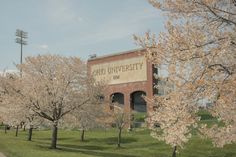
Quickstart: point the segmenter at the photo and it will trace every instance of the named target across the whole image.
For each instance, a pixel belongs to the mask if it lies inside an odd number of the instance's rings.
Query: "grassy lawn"
[[[198,111],[197,116],[201,117],[200,125],[201,124],[207,124],[209,127],[215,124],[219,125],[220,126],[224,126],[224,123],[222,121],[218,121],[217,118],[213,117],[209,112],[209,111],[202,109],[203,110],[199,110],[199,113]]]
[[[19,133],[19,137],[14,137],[14,131],[11,131],[4,135],[4,130],[0,130],[0,151],[4,153],[9,157],[79,157],[147,157],[167,157],[171,156],[171,151],[173,150],[169,146],[150,137],[149,132],[146,130],[137,129],[132,132],[128,132],[124,131],[123,136],[123,141],[121,149],[116,148],[116,133],[114,130],[104,131],[90,131],[86,133],[86,141],[82,143],[79,139],[80,135],[79,131],[73,131],[59,130],[58,150],[53,150],[49,149],[51,132],[49,131],[35,131],[33,137],[33,142],[26,141],[27,133],[22,131]],[[214,148],[209,140],[204,140],[200,138],[195,134],[193,137],[183,150],[181,150],[178,154],[179,157],[236,157],[236,144],[226,146],[222,149]]]

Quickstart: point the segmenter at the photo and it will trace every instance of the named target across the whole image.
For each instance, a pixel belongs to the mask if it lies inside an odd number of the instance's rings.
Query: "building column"
[[[131,115],[132,110],[131,107],[130,93],[126,92],[125,94],[124,92],[124,112],[128,114],[129,115]],[[126,126],[124,127],[130,129],[131,127],[131,123],[130,119],[129,119]]]
[[[153,88],[154,86],[153,81],[154,77],[153,64],[149,61],[147,61],[147,65],[149,69],[147,71],[147,83],[146,94],[147,98],[152,99],[153,99],[154,92]],[[153,110],[153,104],[152,104],[149,102],[148,101],[146,105],[147,109],[147,115],[149,115]]]
[[[126,113],[130,113],[131,112],[131,108],[130,95],[129,93],[124,93],[124,110]]]

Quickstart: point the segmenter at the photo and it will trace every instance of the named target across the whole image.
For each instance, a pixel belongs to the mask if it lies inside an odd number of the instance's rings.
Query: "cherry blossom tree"
[[[122,130],[130,124],[131,114],[126,112],[125,111],[122,104],[121,106],[120,104],[115,102],[116,103],[111,103],[111,105],[113,109],[113,110],[107,113],[107,117],[105,121],[105,123],[106,123],[110,126],[116,125],[114,126],[116,127],[118,131],[117,140],[117,146],[118,148],[121,147],[122,131]]]
[[[63,127],[77,129],[79,128],[81,133],[80,135],[80,139],[82,142],[85,141],[85,132],[91,129],[98,128],[103,128],[104,126],[102,122],[100,121],[100,117],[104,118],[103,117],[103,112],[104,108],[101,107],[101,104],[96,104],[91,105],[91,104],[83,107],[78,110],[73,111],[71,114],[66,115],[64,119],[62,120],[67,124]]]
[[[40,55],[35,57],[27,57],[22,65],[19,65],[18,68],[22,70],[22,75],[18,81],[18,85],[12,91],[12,96],[8,98],[12,101],[18,101],[22,102],[34,113],[38,116],[50,122],[52,127],[51,149],[55,149],[57,145],[58,124],[62,118],[66,115],[79,108],[85,105],[90,101],[96,96],[95,90],[88,89],[88,84],[92,83],[90,77],[87,75],[86,64],[78,58],[74,57],[69,57],[69,58],[56,55]]]
[[[23,99],[26,97],[21,97],[24,95],[17,95],[15,94],[20,92],[19,86],[20,88],[21,84],[20,77],[18,73],[4,73],[4,75],[1,75],[0,78],[1,99],[1,104],[0,102],[1,107],[0,114],[1,112],[3,118],[3,122],[8,126],[16,127],[16,136],[18,136],[19,125],[20,126],[22,122],[29,128],[28,139],[31,142],[33,129],[39,125],[42,124],[42,119],[37,116],[29,107],[27,103],[27,99]]]
[[[35,113],[31,110],[28,110],[27,116],[26,114],[25,117],[26,121],[25,124],[27,129],[28,127],[28,136],[27,140],[30,141],[32,141],[33,129],[37,129],[38,127],[44,123],[44,120],[41,118]]]
[[[12,93],[19,92],[14,90],[17,88],[19,76],[15,73],[5,73],[0,76],[1,97],[1,112],[3,120],[3,122],[8,125],[5,126],[9,126],[17,128],[16,129],[15,137],[16,136],[18,136],[18,132],[21,122],[25,120],[24,117],[26,112],[22,110],[24,110],[24,106],[19,98],[13,101],[12,97],[13,97]]]
[[[186,103],[184,98],[184,104],[197,104],[200,100],[205,99],[212,103],[211,114],[224,122],[225,126],[214,126],[210,130],[206,127],[201,128],[202,133],[212,138],[215,146],[222,146],[236,141],[236,117],[236,99],[235,95],[236,79],[236,58],[235,54],[236,44],[236,4],[234,0],[200,0],[186,1],[164,0],[162,1],[148,0],[154,7],[163,11],[168,18],[166,25],[166,31],[159,34],[158,39],[154,33],[148,32],[142,37],[134,36],[134,38],[138,44],[147,50],[146,57],[151,61],[158,66],[167,66],[168,78],[176,88],[171,95],[170,100],[175,98],[176,90],[189,96]],[[194,112],[195,108],[190,107],[190,113]],[[178,105],[172,105],[176,107],[176,113],[179,110]],[[190,123],[183,123],[182,126],[188,126]],[[157,102],[162,101],[162,96],[158,100]],[[163,103],[168,104],[168,101]]]
[[[165,141],[166,143],[171,145],[173,148],[173,152],[172,156],[175,157],[176,155],[178,145],[181,148],[183,148],[185,143],[188,142],[189,138],[191,138],[191,134],[192,128],[197,126],[197,120],[195,116],[197,109],[192,109],[195,107],[187,100],[185,95],[179,91],[175,91],[165,95],[166,96],[156,96],[154,100],[146,100],[155,107],[155,109],[149,116],[146,120],[149,125],[150,129],[152,130],[151,135],[153,137],[159,140]]]
[[[104,128],[105,126],[103,119],[107,115],[105,112],[105,102],[102,96],[105,88],[105,84],[101,82],[97,83],[90,83],[90,90],[97,94],[88,102],[84,105],[77,109],[76,109],[69,114],[64,117],[66,118],[63,118],[63,121],[67,124],[63,126],[67,128],[72,128],[74,129],[79,128],[81,132],[81,136],[80,137],[81,141],[85,141],[85,132],[88,130],[96,128]]]

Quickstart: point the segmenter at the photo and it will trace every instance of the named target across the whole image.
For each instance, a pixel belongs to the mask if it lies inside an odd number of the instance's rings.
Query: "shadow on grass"
[[[117,144],[117,137],[108,137],[102,138],[98,137],[100,138],[87,138],[83,141],[79,140],[81,139],[69,138],[58,138],[57,142],[64,141],[69,141],[79,143],[95,143],[112,144]],[[121,140],[121,145],[122,143],[124,144],[136,142],[139,141],[135,138],[131,137],[123,137]],[[51,138],[36,138],[32,141],[36,141],[42,143],[49,143],[51,142]]]
[[[154,143],[148,143],[142,144],[144,143],[137,143],[136,145],[136,143],[132,145],[129,145],[130,150],[131,149],[142,148],[146,147],[145,148],[155,149],[159,148],[157,149],[169,150],[170,148],[171,147],[161,142],[156,142]]]
[[[51,141],[51,137],[43,138],[39,137],[35,137],[35,138],[38,142],[39,140],[42,141]],[[72,140],[74,138],[59,138],[56,140],[61,141],[68,140]]]
[[[64,148],[71,149],[75,149],[82,150],[80,149],[87,150],[106,150],[107,148],[102,146],[92,145],[80,145],[66,144],[62,144],[58,145],[58,147],[64,149]]]
[[[81,140],[76,141],[71,138],[59,138],[58,141],[68,140],[68,141],[72,140],[74,141],[73,143],[75,144],[63,144],[65,143],[60,144],[58,143],[59,148],[60,146],[73,149],[77,149],[92,150],[103,150],[111,148],[112,147],[105,147],[106,145],[110,145],[114,146],[114,149],[117,145],[117,138],[115,137],[109,137],[107,138],[87,138],[87,140],[83,142],[79,141]],[[38,146],[41,148],[45,149],[49,148],[51,143],[50,140],[52,139],[48,138],[42,138],[32,141],[33,142],[37,143],[37,147]],[[135,138],[129,137],[123,137],[121,141],[121,147],[123,143],[124,144],[133,143],[139,141]],[[137,148],[137,146],[133,146],[135,147],[128,147],[131,148]],[[139,147],[143,147],[143,144],[142,146],[140,145]],[[92,143],[91,144],[91,145],[88,144]],[[87,145],[84,145],[85,144]],[[104,146],[101,146],[102,145]]]
[[[236,156],[236,153],[231,153],[233,152],[229,153],[226,153],[225,157],[231,157]]]
[[[74,152],[74,153],[78,152],[88,155],[98,156],[105,157],[138,157],[134,155],[132,155],[123,154],[112,152],[107,152],[103,151],[103,152],[100,151],[90,150],[74,149],[69,148],[65,147],[64,147],[59,150],[69,152]]]
[[[60,152],[77,153],[85,154],[88,155],[104,157],[138,157],[135,155],[130,155],[117,153],[113,151],[114,152],[106,152],[107,147],[97,146],[82,146],[76,145],[62,144],[57,146],[59,147],[56,149],[52,149],[44,145],[38,145],[39,148],[45,150],[50,150],[55,151],[59,153]],[[121,150],[124,148],[120,147],[122,148],[120,148],[116,150]],[[78,155],[79,157],[79,154]]]
[[[117,144],[117,137],[110,137],[106,138],[91,138],[87,140],[90,142],[100,143],[111,144]],[[129,137],[125,137],[121,138],[121,144],[124,144],[136,142],[139,141],[135,138]]]

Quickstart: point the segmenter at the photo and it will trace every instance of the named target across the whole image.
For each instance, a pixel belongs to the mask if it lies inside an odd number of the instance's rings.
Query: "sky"
[[[23,57],[31,56],[35,56],[39,54],[57,54],[67,56],[75,56],[80,57],[85,61],[91,53],[100,56],[140,48],[135,43],[133,39],[133,34],[140,35],[144,35],[145,32],[150,31],[157,33],[164,31],[164,26],[165,18],[161,12],[151,6],[147,0],[0,0],[0,71],[15,69],[15,64],[20,63],[20,45],[15,42],[15,35],[16,29],[20,29],[28,33],[27,45],[23,47]]]

